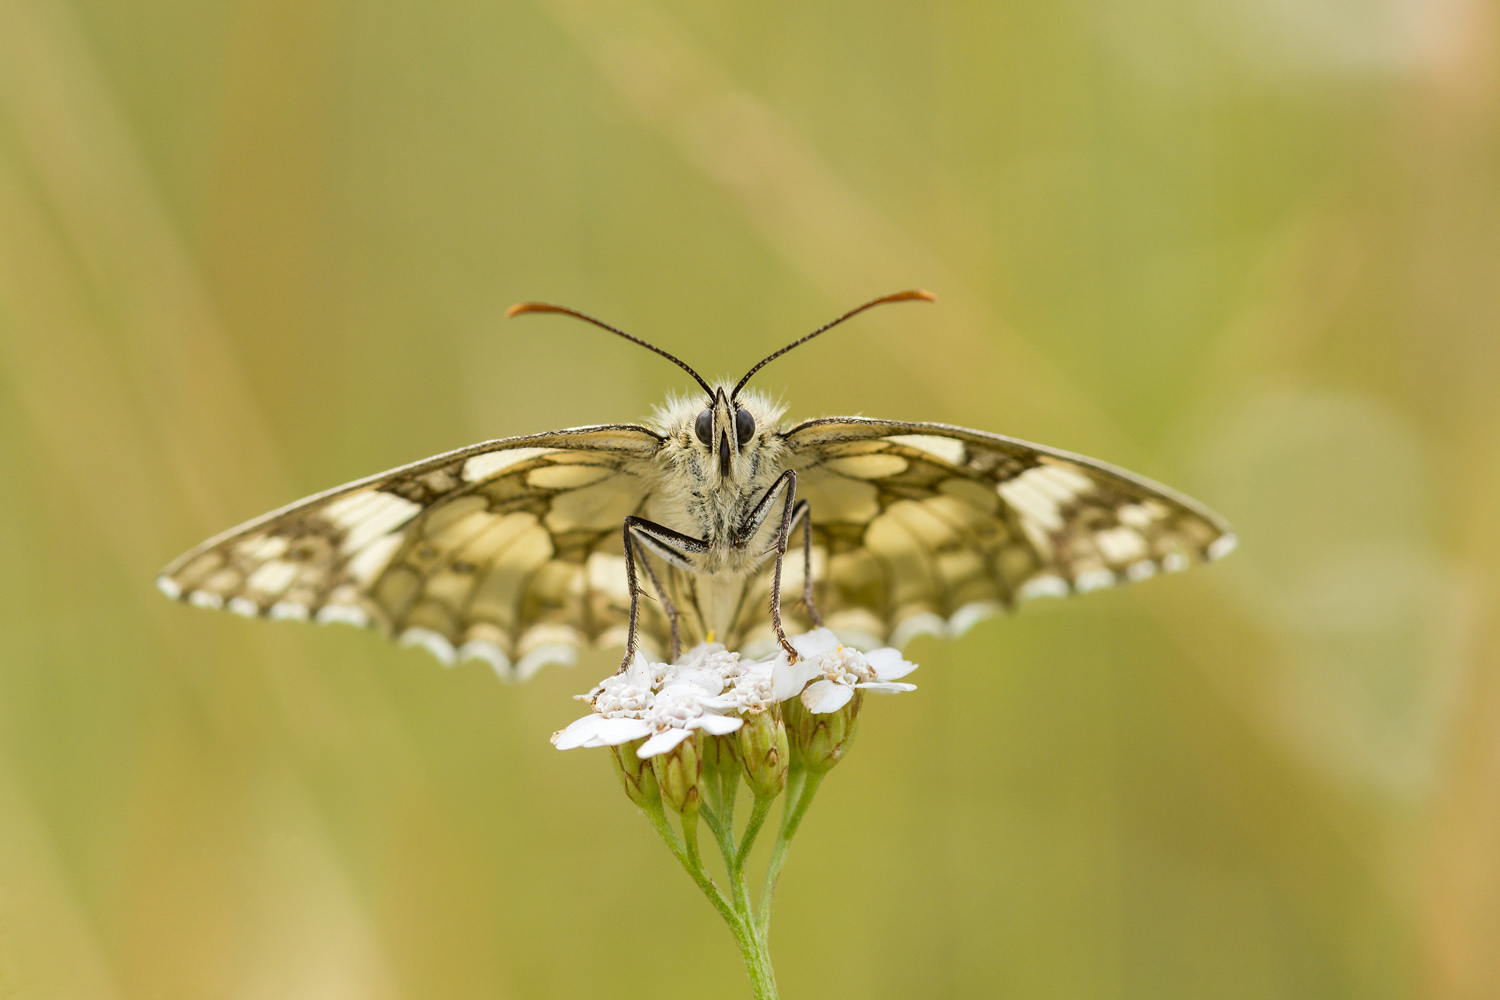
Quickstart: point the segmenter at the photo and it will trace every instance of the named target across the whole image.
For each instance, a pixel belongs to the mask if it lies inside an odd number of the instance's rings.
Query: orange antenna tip
[[[562,311],[557,307],[537,302],[520,302],[509,307],[506,311],[507,319],[523,313],[546,312],[557,312]]]
[[[925,290],[917,289],[893,293],[871,300],[785,346],[762,360],[741,378],[731,393],[731,399],[736,398],[738,393],[754,374],[770,362],[791,350],[807,342],[834,327],[869,309],[886,304],[917,300],[933,302],[937,299],[935,294]]]
[[[539,302],[523,302],[510,306],[506,313],[507,318],[526,313],[545,313],[565,315],[584,321],[621,337],[647,349],[671,361],[692,376],[711,398],[713,392],[707,382],[695,371],[679,358],[651,344],[620,329],[579,311],[563,306]]]

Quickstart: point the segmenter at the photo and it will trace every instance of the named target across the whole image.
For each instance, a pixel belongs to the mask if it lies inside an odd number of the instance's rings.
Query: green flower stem
[[[744,860],[748,855],[760,825],[752,813],[752,820],[738,849],[734,842],[732,826],[720,845],[730,882],[734,908],[739,919],[730,925],[741,951],[757,1000],[775,1000],[777,993],[774,972],[770,961],[767,937],[757,929],[747,881],[744,874]],[[765,809],[758,799],[755,812],[763,819],[770,800],[765,801]]]
[[[715,809],[705,800],[700,803],[697,815],[708,827],[717,842],[722,843],[722,827]]]
[[[739,918],[737,911],[703,868],[697,852],[696,823],[687,821],[683,823],[684,837],[688,842],[686,850],[667,820],[662,804],[658,801],[644,810],[648,819],[676,858],[725,920],[733,927]]]
[[[701,875],[714,888],[715,894],[722,898],[722,893],[707,875],[706,871],[703,866],[698,841],[698,832],[697,815],[683,816],[681,823],[685,847],[691,870],[696,879]]]
[[[739,948],[757,1000],[777,1000],[778,994],[764,935],[757,932],[742,870],[730,869],[735,899],[731,902],[715,884],[703,866],[698,847],[696,818],[686,818],[683,823],[683,841],[679,841],[669,822],[661,805],[645,809],[648,818],[670,850],[719,912],[734,935]],[[731,831],[726,860],[736,857]]]
[[[743,922],[745,932],[753,938],[760,957],[769,969],[769,958],[764,937],[757,932],[754,919],[754,908],[751,902],[748,885],[744,872],[744,859],[747,855],[756,833],[755,829],[747,828],[745,836],[740,847],[736,849],[731,828],[730,835],[720,845],[729,879],[733,903]],[[746,953],[747,968],[752,959]]]
[[[789,846],[826,772],[811,773],[803,769],[795,769],[788,775],[787,806],[767,870],[758,904],[757,930],[762,939],[767,936],[772,901]]]
[[[733,866],[742,873],[747,862],[753,844],[768,815],[774,801],[772,797],[756,798]]]
[[[697,810],[682,818],[680,840],[659,800],[644,807],[647,817],[675,857],[724,919],[739,948],[757,1000],[778,1000],[778,991],[769,954],[768,930],[772,900],[789,846],[826,772],[813,773],[804,768],[793,768],[787,777],[786,806],[758,902],[752,902],[745,870],[755,841],[767,819],[775,797],[756,797],[742,837],[736,844],[733,816],[739,781],[738,772],[722,773],[699,787],[705,797]],[[717,885],[704,866],[698,839],[698,821],[700,817],[710,830],[723,857],[728,879],[728,894]]]
[[[727,842],[733,847],[734,816],[740,781],[740,771],[737,763],[730,766],[721,768],[720,773],[719,804],[717,809],[727,835]],[[725,842],[721,841],[721,849]],[[731,856],[726,854],[726,860]]]
[[[727,858],[732,856],[734,848],[733,811],[733,802],[731,798],[726,804],[721,789],[711,797],[716,801],[712,809],[708,808],[706,804],[700,808],[700,812],[714,836],[721,854]]]
[[[741,952],[757,1000],[777,1000],[778,992],[773,969],[771,965],[768,950],[761,935],[757,934],[747,914],[747,919],[737,926],[731,925]]]

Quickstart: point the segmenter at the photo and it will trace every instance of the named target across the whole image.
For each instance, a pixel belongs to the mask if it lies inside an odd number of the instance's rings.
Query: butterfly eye
[[[755,421],[751,414],[744,408],[738,408],[735,419],[737,440],[740,445],[746,444],[755,431]]]
[[[713,414],[711,409],[705,409],[697,417],[695,423],[695,433],[700,442],[706,445],[711,445],[711,441],[713,426]]]

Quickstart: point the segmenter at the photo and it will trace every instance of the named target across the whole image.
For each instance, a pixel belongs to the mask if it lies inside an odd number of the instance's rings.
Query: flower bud
[[[772,705],[769,709],[750,715],[736,735],[738,753],[742,762],[747,783],[757,799],[773,798],[784,789],[791,756],[787,732],[778,707]]]
[[[703,764],[699,743],[699,733],[694,729],[688,738],[684,739],[672,749],[651,757],[652,769],[664,803],[675,811],[686,816],[697,812],[700,798],[698,786]]]
[[[699,732],[700,751],[705,769],[717,769],[738,766],[738,761],[735,752],[735,741],[732,734],[728,736],[711,735],[705,730]]]
[[[644,738],[623,744],[610,746],[611,761],[628,797],[638,806],[646,808],[660,800],[660,791],[650,761],[639,758],[636,751],[646,742]]]
[[[736,753],[736,741],[734,735],[711,735],[707,730],[700,730],[698,736],[700,743],[700,754],[703,762],[702,779],[711,783],[713,788],[719,788],[721,773],[727,771],[737,782],[739,763]]]
[[[781,704],[793,762],[813,773],[822,773],[832,768],[839,760],[852,742],[857,730],[857,719],[864,692],[855,690],[847,703],[835,711],[824,714],[814,714],[806,706],[801,698],[793,698]]]

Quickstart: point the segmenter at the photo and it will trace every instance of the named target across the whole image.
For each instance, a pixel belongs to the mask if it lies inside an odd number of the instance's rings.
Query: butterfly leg
[[[779,642],[794,664],[799,657],[786,637],[780,615],[780,588],[783,563],[797,509],[795,494],[797,477],[794,470],[788,469],[776,480],[742,522],[732,542],[733,547],[743,549],[756,536],[767,518],[779,494],[782,499],[782,515],[775,544],[765,554],[775,551],[775,566],[772,582],[770,606],[773,627]]]
[[[655,553],[668,562],[695,573],[692,557],[707,551],[707,543],[641,517],[630,515],[623,520],[623,544],[630,604],[629,622],[625,655],[617,673],[623,673],[629,666],[634,657],[637,641],[640,589],[635,568],[634,546],[643,545],[642,560],[653,583],[657,582],[653,571],[645,558],[646,550]],[[677,645],[675,606],[670,613],[674,625],[673,646]]]
[[[639,554],[641,564],[657,595],[658,600],[669,620],[671,636],[670,661],[676,662],[680,654],[680,635],[678,610],[667,594],[658,577],[651,560],[643,550]]]
[[[824,623],[815,605],[813,591],[811,518],[809,501],[803,499],[797,501],[793,511],[793,528],[800,522],[803,537],[804,567],[803,602],[814,626],[819,628],[824,627]]]
[[[783,484],[785,491],[782,516],[777,538],[775,564],[771,591],[770,608],[773,627],[779,643],[787,653],[792,663],[797,662],[799,656],[786,637],[781,618],[780,591],[784,557],[788,547],[790,532],[796,506],[795,500],[796,472],[788,469],[783,475],[780,483],[772,487],[773,491]]]

